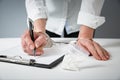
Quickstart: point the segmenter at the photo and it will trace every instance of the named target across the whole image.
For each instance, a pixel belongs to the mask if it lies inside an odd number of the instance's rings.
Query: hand
[[[29,54],[29,55],[33,55],[33,53],[32,52],[35,47],[36,47],[36,55],[38,56],[44,53],[43,49],[43,45],[44,47],[47,43],[47,38],[45,34],[43,33],[38,33],[34,32],[34,34],[35,42],[32,41],[30,35],[29,30],[26,30],[24,34],[22,35],[21,40],[22,47],[24,51],[25,52]]]
[[[98,60],[104,60],[104,61],[109,59],[110,57],[109,53],[96,42],[92,40],[88,39],[78,39],[77,44],[79,46],[83,46],[84,49],[88,51],[92,56],[93,54],[93,58],[94,57]]]

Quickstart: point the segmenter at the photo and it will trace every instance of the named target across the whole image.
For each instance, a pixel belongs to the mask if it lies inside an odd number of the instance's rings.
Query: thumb
[[[44,46],[45,42],[44,38],[42,37],[44,36],[40,36],[35,40],[35,44],[36,48],[38,48]]]

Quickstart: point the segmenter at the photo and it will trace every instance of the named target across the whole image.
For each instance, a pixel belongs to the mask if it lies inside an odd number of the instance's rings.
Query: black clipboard
[[[66,53],[65,47],[68,45],[60,43],[56,43],[50,48],[44,48],[44,54],[43,54],[40,56],[35,56],[37,57],[31,56],[27,54],[23,51],[21,46],[20,44],[10,48],[6,49],[2,51],[0,51],[0,62],[4,62],[23,65],[29,66],[42,68],[46,68],[50,69],[56,66],[63,60],[64,56]]]
[[[49,64],[44,64],[36,63],[34,59],[27,60],[23,59],[18,58],[20,59],[16,58],[18,59],[11,57],[9,57],[4,55],[0,55],[0,62],[3,62],[16,64],[29,66],[42,68],[46,68],[50,69],[56,66],[63,60],[64,56],[64,55],[60,57],[51,63]]]

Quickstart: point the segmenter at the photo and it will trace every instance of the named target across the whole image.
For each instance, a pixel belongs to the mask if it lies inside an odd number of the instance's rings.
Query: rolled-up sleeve
[[[81,25],[85,25],[91,28],[95,29],[101,25],[105,22],[105,17],[101,16],[100,15],[104,1],[105,0],[82,0],[81,7],[80,11],[79,11],[77,23]]]
[[[28,18],[32,19],[34,22],[36,19],[43,18],[47,18],[47,14],[48,14],[45,0],[27,0],[25,1],[27,14]]]

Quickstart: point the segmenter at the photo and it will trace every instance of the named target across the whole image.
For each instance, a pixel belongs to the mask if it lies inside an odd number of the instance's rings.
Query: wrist
[[[34,32],[38,32],[39,33],[40,32],[45,33],[45,28],[47,19],[38,19],[33,22],[34,28]]]
[[[82,25],[80,28],[80,30],[78,38],[81,39],[92,39],[93,37],[94,31],[95,30],[87,26]]]

